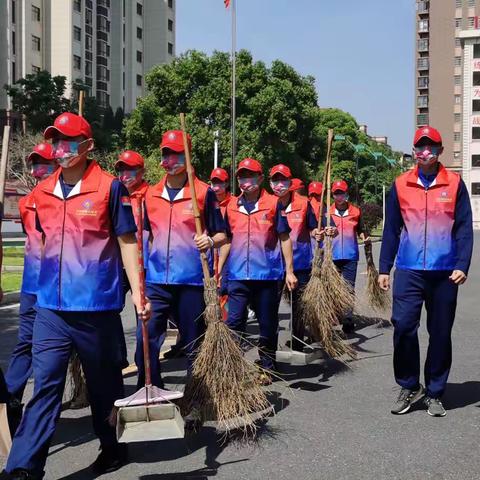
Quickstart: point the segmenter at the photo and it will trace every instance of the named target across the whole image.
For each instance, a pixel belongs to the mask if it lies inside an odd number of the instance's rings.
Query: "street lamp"
[[[218,156],[219,146],[220,130],[216,130],[213,132],[214,136],[214,169],[218,167]],[[210,116],[204,119],[205,125],[208,127],[212,126],[215,124],[215,120],[213,119],[211,115]]]

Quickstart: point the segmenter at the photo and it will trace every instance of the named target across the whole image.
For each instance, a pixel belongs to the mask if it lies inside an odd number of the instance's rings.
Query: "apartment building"
[[[90,95],[94,95],[102,106],[121,107],[127,112],[131,111],[145,91],[145,75],[155,65],[169,62],[175,56],[175,0],[1,0],[0,8],[0,85],[11,84],[20,78],[43,69],[47,70],[53,75],[62,75],[66,77],[68,86],[67,95],[71,94],[71,84],[78,80],[87,85]],[[2,90],[0,96],[0,109],[10,108],[8,96]]]

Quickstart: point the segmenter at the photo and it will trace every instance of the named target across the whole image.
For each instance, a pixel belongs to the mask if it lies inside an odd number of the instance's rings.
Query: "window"
[[[480,195],[480,183],[476,182],[472,182],[471,185],[471,194],[474,195]]]
[[[473,100],[472,103],[472,111],[475,112],[480,112],[480,100]]]
[[[40,8],[37,7],[32,5],[32,21],[40,22]]]
[[[97,55],[103,56],[106,57],[107,55],[107,45],[105,42],[97,40]]]
[[[428,96],[426,95],[422,95],[417,97],[417,107],[420,108],[424,108],[428,107]]]
[[[459,113],[455,113],[454,115],[454,119],[455,123],[460,123],[461,121],[461,114]]]
[[[90,61],[86,61],[85,64],[85,75],[90,76],[92,75],[92,62]]]
[[[480,140],[480,127],[472,127],[472,140]]]
[[[467,22],[467,29],[473,29],[475,24],[475,20],[474,17],[468,17]]]
[[[40,67],[33,65],[32,66],[32,73],[34,74],[38,74],[40,71],[41,70]]]
[[[454,78],[454,82],[456,86],[461,85],[461,81],[462,79],[461,75],[455,75]]]
[[[480,155],[476,154],[477,155],[472,155],[472,167],[480,167]]]
[[[418,77],[418,87],[421,88],[428,88],[429,84],[429,77],[427,76],[422,76]]]
[[[460,28],[461,27],[461,23],[462,19],[461,18],[457,18],[456,20],[455,18],[455,26],[456,28]]]
[[[108,34],[104,32],[98,31],[97,32],[97,38],[98,40],[102,40],[106,42],[108,41]]]
[[[109,32],[110,30],[110,22],[103,16],[97,16],[97,28],[101,31],[105,32]]]
[[[101,81],[97,81],[97,90],[107,91],[107,83]]]
[[[107,66],[108,64],[108,60],[105,58],[101,56],[97,56],[96,58],[97,64]]]
[[[40,38],[36,36],[32,35],[32,50],[36,51],[40,51]]]
[[[168,0],[168,6],[169,8],[173,8],[173,0]]]
[[[124,24],[123,22],[123,40],[125,43],[126,33],[125,22]]]
[[[86,60],[92,61],[93,59],[93,55],[91,51],[87,51],[86,50],[85,55]]]
[[[169,42],[168,45],[168,54],[173,55],[173,44]]]
[[[137,86],[142,86],[142,76],[137,74],[136,79]]]
[[[169,19],[168,20],[168,30],[172,32],[173,32],[173,20]],[[427,50],[428,48],[428,39],[427,41]]]
[[[480,58],[480,44],[475,44],[474,47],[474,58]]]
[[[88,50],[92,50],[92,45],[93,45],[92,41],[92,37],[88,35],[86,35],[85,38],[85,48]]]
[[[454,98],[454,103],[458,105],[461,104],[461,95],[455,95]]]
[[[74,40],[79,41],[81,41],[81,29],[79,27],[75,26],[73,31],[74,35]]]
[[[461,138],[461,134],[457,132],[455,132],[454,135],[454,142],[460,142]]]
[[[473,86],[480,86],[480,72],[474,72],[473,75]]]
[[[16,66],[15,62],[12,62],[12,83],[15,83],[16,81]]]
[[[475,5],[475,0],[468,0],[468,6],[470,7],[474,7]]]
[[[97,66],[97,80],[105,82],[109,80],[109,70],[104,66]]]
[[[74,0],[73,5],[74,3],[74,10],[78,12],[81,12],[82,8],[81,4],[81,0]]]
[[[142,39],[143,33],[142,28],[138,27],[137,28],[137,37],[138,39]]]
[[[423,52],[428,51],[429,47],[429,40],[427,39],[419,39],[418,42],[418,50],[419,52]],[[173,21],[172,23],[172,29],[173,27]],[[171,20],[168,21],[171,22]],[[169,24],[170,26],[170,23]],[[169,29],[170,31],[170,28]]]
[[[419,1],[417,5],[417,11],[420,13],[428,13],[428,9],[429,5],[428,6],[428,1]]]
[[[421,114],[417,115],[417,126],[423,126],[428,125],[429,121],[429,119],[428,114]]]
[[[122,55],[122,60],[124,66],[125,64],[125,48],[123,48]]]
[[[143,6],[139,3],[137,3],[136,10],[137,10],[137,14],[141,16],[143,13]]]
[[[74,68],[78,70],[81,70],[81,57],[75,55],[74,54],[73,59]]]
[[[456,8],[461,8],[462,6],[462,0],[456,0],[455,5],[456,3]]]
[[[106,92],[101,91],[97,91],[96,96],[98,102],[100,106],[105,107],[107,106],[108,98],[108,96]]]
[[[429,68],[429,58],[427,57],[417,58],[417,65],[419,70],[428,70]]]
[[[125,72],[123,72],[122,75],[122,80],[123,90],[125,90]]]
[[[137,62],[141,63],[142,61],[142,52],[137,50],[136,55]]]
[[[454,56],[454,65],[457,66],[461,66],[462,62],[462,58],[460,56],[456,56],[455,58]]]
[[[419,20],[418,23],[418,30],[420,33],[424,33],[429,31],[429,21],[427,20]]]
[[[85,23],[88,25],[92,25],[92,11],[88,9],[87,8],[85,15]]]
[[[459,38],[455,38],[455,47],[461,47],[461,39]]]
[[[14,31],[12,31],[12,54],[15,55],[16,53],[16,32]]]
[[[16,4],[15,0],[12,0],[11,3],[11,20],[14,25],[16,22]]]

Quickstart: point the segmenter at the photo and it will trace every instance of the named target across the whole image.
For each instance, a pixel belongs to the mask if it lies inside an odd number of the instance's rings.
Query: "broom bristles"
[[[375,266],[369,265],[367,267],[367,275],[366,294],[368,303],[372,309],[380,313],[384,313],[391,308],[391,298],[388,292],[380,288],[378,281],[379,274]]]
[[[77,352],[73,350],[70,360],[70,382],[72,393],[70,403],[75,402],[79,408],[83,404],[86,408],[89,404],[87,388],[79,356]]]
[[[337,358],[345,355],[353,359],[356,358],[356,352],[350,345],[345,342],[342,336],[335,328],[339,323],[339,318],[352,309],[354,305],[354,293],[349,284],[345,281],[336,268],[331,255],[331,241],[327,238],[325,244],[326,248],[322,255],[321,249],[316,249],[312,266],[312,273],[310,279],[302,293],[302,313],[303,320],[315,339],[321,343],[325,351],[329,356]]]
[[[204,417],[213,416],[224,431],[241,430],[246,438],[254,437],[257,429],[256,423],[259,413],[269,408],[270,404],[262,387],[261,382],[253,363],[245,359],[239,343],[235,339],[233,334],[229,328],[222,320],[221,310],[218,301],[217,287],[213,278],[210,282],[205,282],[205,294],[206,308],[205,313],[207,328],[203,341],[193,365],[193,370],[185,390],[185,396],[187,408],[195,407],[200,408]]]

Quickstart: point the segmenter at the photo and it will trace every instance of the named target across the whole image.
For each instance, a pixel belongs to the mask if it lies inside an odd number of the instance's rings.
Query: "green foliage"
[[[63,76],[56,76],[52,77],[48,71],[41,71],[36,74],[28,74],[25,78],[21,78],[11,86],[5,85],[4,87],[12,102],[13,109],[26,115],[27,126],[35,132],[44,130],[47,126],[51,124],[54,118],[61,113],[68,110],[70,105],[69,99],[64,98],[66,86],[66,78]]]

